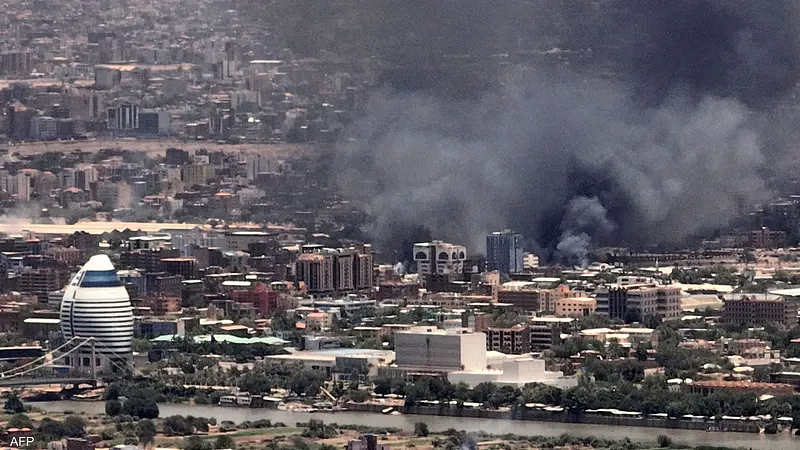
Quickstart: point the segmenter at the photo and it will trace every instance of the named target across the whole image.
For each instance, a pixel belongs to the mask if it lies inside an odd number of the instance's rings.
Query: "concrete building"
[[[488,327],[485,332],[487,337],[487,344],[486,349],[490,351],[495,351],[508,354],[517,354],[517,355],[530,353],[531,349],[531,340],[529,327],[524,325],[517,325],[510,328],[502,328]]]
[[[120,70],[112,66],[102,65],[98,65],[94,67],[95,81],[95,88],[103,90],[111,89],[120,85],[122,78],[122,74]]]
[[[139,128],[139,106],[128,102],[124,102],[116,106],[107,108],[106,113],[106,124],[108,129],[115,130],[133,130]]]
[[[58,138],[58,124],[55,118],[47,116],[36,116],[31,119],[31,129],[30,134],[33,139],[40,140],[50,140]]]
[[[171,116],[169,111],[163,110],[147,110],[143,109],[139,111],[138,124],[138,128],[140,132],[152,135],[165,135],[169,133],[170,129],[170,122]]]
[[[736,299],[726,299],[723,303],[721,315],[721,321],[727,323],[750,324],[761,324],[787,325],[789,326],[797,324],[796,309],[791,307],[783,298],[771,299],[763,299],[755,295],[752,296],[746,296]]]
[[[305,246],[304,251],[298,258],[295,264],[297,282],[303,282],[308,293],[314,294],[337,293],[345,293],[372,288],[374,286],[373,261],[372,255],[355,249],[338,249],[314,248],[313,251],[305,252],[306,248],[310,248],[313,246]]]
[[[16,50],[14,51],[7,51],[0,53],[0,75],[11,77],[16,77],[25,78],[30,77],[31,72],[33,71],[32,54],[30,51],[24,50]]]
[[[197,164],[183,166],[181,169],[181,180],[188,189],[195,185],[206,185],[209,181],[214,179],[215,175],[215,170],[214,166]]]
[[[466,259],[466,249],[464,246],[456,245],[439,241],[434,241],[427,243],[416,243],[413,248],[414,260],[417,265],[417,272],[421,275],[458,273],[463,273]]]
[[[454,330],[449,332],[430,327],[418,327],[409,331],[395,332],[395,360],[397,365],[403,367],[413,367],[449,371],[486,369],[486,335],[482,333],[476,333],[463,329]]]
[[[37,297],[39,303],[48,303],[48,296],[51,292],[61,290],[69,281],[69,272],[66,268],[56,267],[48,268],[31,268],[24,270],[17,275],[17,290],[22,293],[31,294]]]
[[[495,289],[494,294],[495,302],[510,304],[519,309],[530,312],[555,312],[557,301],[562,298],[578,295],[576,293],[572,293],[567,285],[560,285],[554,288],[542,288],[540,283],[524,281],[512,281],[503,284]]]
[[[650,315],[659,315],[664,319],[672,319],[679,318],[681,314],[681,292],[679,287],[661,286],[653,284],[616,284],[601,286],[596,292],[596,313],[616,319],[630,321],[640,321]]]
[[[575,317],[584,317],[595,313],[596,307],[596,301],[594,298],[584,297],[565,297],[556,300],[556,315],[560,316]]]
[[[393,377],[412,378],[423,376],[439,376],[447,378],[452,383],[464,382],[472,386],[487,382],[520,386],[532,382],[538,382],[565,386],[576,385],[576,378],[564,378],[561,372],[545,372],[544,360],[537,360],[528,356],[508,355],[486,350],[486,335],[462,329],[445,330],[423,327],[418,327],[408,331],[395,333],[395,364],[385,369],[386,374]]]
[[[530,320],[529,329],[530,327],[531,347],[531,351],[542,351],[550,349],[553,345],[561,342],[561,334],[566,335],[572,332],[574,327],[575,319],[571,318],[541,317],[535,317]]]
[[[132,309],[128,293],[120,281],[108,255],[93,255],[67,286],[60,309],[61,329],[66,339],[77,337],[85,338],[92,337],[96,339],[94,350],[95,361],[92,361],[92,350],[87,346],[80,349],[77,355],[71,355],[65,358],[65,363],[76,367],[98,369],[111,369],[114,364],[124,364],[131,359],[131,343],[133,338],[134,324]]]
[[[523,272],[524,268],[522,241],[522,236],[509,230],[504,230],[499,232],[494,232],[488,235],[486,239],[486,266],[488,271],[497,271],[504,274]]]

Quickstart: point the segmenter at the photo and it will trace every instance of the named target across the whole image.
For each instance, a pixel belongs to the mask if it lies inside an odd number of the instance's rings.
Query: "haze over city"
[[[790,0],[675,0],[659,3],[627,0],[368,0],[72,1],[0,0],[0,284],[0,444],[54,450],[214,449],[351,450],[426,449],[796,449],[800,422],[800,139],[800,4]]]

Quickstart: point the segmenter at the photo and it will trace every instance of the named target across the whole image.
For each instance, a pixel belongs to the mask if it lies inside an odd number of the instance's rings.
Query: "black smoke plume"
[[[399,48],[394,61],[404,69],[392,73],[383,90],[372,97],[365,113],[339,145],[340,186],[364,201],[373,221],[370,231],[381,244],[391,246],[408,238],[410,230],[428,229],[434,237],[466,243],[472,251],[482,252],[485,232],[510,226],[528,236],[543,254],[570,263],[585,263],[591,243],[641,245],[678,242],[696,233],[724,226],[747,205],[769,196],[763,180],[775,158],[795,154],[770,124],[797,83],[800,71],[797,4],[789,0],[672,0],[667,2],[554,0],[540,2],[463,0],[435,2],[376,2],[372,11],[388,34],[374,43],[376,51]],[[446,56],[453,53],[472,55],[470,70]],[[535,63],[516,64],[519,55],[536,56]],[[397,5],[418,5],[406,11]]]

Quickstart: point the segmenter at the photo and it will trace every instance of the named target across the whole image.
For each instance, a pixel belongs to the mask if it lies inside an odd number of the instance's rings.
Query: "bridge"
[[[96,345],[105,350],[104,354],[109,354],[117,358],[107,358],[115,369],[125,373],[141,374],[131,363],[118,355],[101,342],[92,337],[86,338],[75,336],[60,346],[29,362],[0,373],[0,387],[20,387],[48,385],[60,385],[64,387],[71,386],[76,389],[78,385],[87,384],[95,388],[101,384],[95,366],[91,368],[90,373],[66,374],[59,376],[52,374],[42,375],[41,370],[56,368],[57,362],[80,349],[89,347],[91,354],[91,361],[95,360]]]
[[[60,385],[65,386],[70,385],[75,386],[83,384],[88,384],[96,388],[99,380],[89,377],[45,377],[47,378],[38,377],[34,378],[30,377],[25,377],[21,378],[0,379],[0,387],[20,387],[40,385]]]

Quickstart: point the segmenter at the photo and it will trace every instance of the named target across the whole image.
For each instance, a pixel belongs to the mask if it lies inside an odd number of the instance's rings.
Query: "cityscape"
[[[573,450],[732,449],[785,450],[800,447],[800,34],[800,5],[792,0],[675,0],[655,3],[626,0],[328,0],[113,1],[0,0],[0,284],[0,447],[57,450],[140,449],[213,450],[568,449]]]

